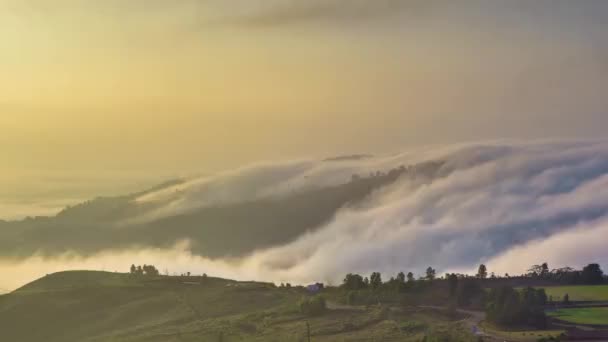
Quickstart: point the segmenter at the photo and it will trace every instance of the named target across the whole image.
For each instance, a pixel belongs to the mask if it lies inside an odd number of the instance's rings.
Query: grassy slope
[[[299,341],[304,339],[308,320],[314,341],[341,341],[382,338],[409,341],[419,340],[426,332],[441,335],[449,331],[456,340],[467,341],[470,337],[461,324],[423,311],[390,310],[376,306],[357,310],[332,310],[319,317],[304,317],[298,311],[295,304],[305,294],[299,289],[281,289],[265,283],[242,283],[216,278],[146,277],[134,278],[128,275],[100,272],[74,271],[49,275],[10,294],[0,297],[0,330],[7,341],[201,341],[218,341],[220,333],[225,341]],[[200,285],[186,285],[183,281],[200,282]]]
[[[523,330],[519,329],[509,330],[504,330],[504,328],[498,327],[488,322],[484,322],[480,325],[484,332],[491,334],[493,336],[501,337],[507,340],[515,341],[530,342],[537,341],[542,338],[546,338],[557,337],[563,333],[564,333],[564,330]]]
[[[562,300],[564,295],[568,293],[570,301],[608,301],[608,285],[597,285],[593,286],[565,286],[545,287],[545,290],[548,296],[552,296],[554,301],[558,301]]]
[[[598,307],[596,308],[581,308],[563,309],[550,312],[549,311],[549,315],[564,321],[575,323],[583,324],[608,325],[608,308],[604,307]]]

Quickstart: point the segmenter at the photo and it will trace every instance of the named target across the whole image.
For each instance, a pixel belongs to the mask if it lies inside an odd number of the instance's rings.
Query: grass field
[[[504,338],[505,340],[516,341],[528,341],[532,342],[542,338],[558,337],[560,335],[565,332],[562,330],[516,330],[506,331],[486,322],[484,322],[480,325],[484,332],[489,333],[493,336],[500,337]]]
[[[298,310],[297,303],[307,293],[301,288],[278,288],[271,284],[250,282],[239,282],[217,278],[187,277],[136,277],[125,274],[102,272],[75,271],[58,273],[46,276],[12,293],[0,297],[0,340],[25,342],[34,341],[60,342],[143,341],[159,342],[186,341],[261,341],[305,341],[308,322],[312,341],[354,341],[381,340],[418,341],[427,336],[432,340],[475,341],[463,323],[422,309],[389,309],[385,306],[371,306],[360,309],[335,309],[314,317],[306,317]]]
[[[567,322],[582,324],[604,325],[608,325],[608,308],[604,307],[597,308],[581,308],[563,309],[547,313],[551,316]]]
[[[608,301],[608,285],[596,285],[592,286],[567,286],[545,287],[545,290],[548,296],[552,296],[554,301],[561,301],[566,293],[567,295],[568,293],[570,301]]]

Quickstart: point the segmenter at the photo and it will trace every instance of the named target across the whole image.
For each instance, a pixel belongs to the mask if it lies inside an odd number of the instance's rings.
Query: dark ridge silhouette
[[[371,158],[373,157],[373,155],[367,154],[352,154],[354,155],[349,155],[339,156],[327,158],[322,161],[327,162],[347,161],[351,160],[359,160]]]
[[[443,163],[433,162],[408,167],[402,166],[385,173],[379,171],[364,177],[354,174],[350,180],[340,185],[303,190],[278,198],[269,198],[219,206],[202,208],[191,212],[149,222],[124,226],[120,222],[149,212],[163,203],[136,203],[132,201],[143,193],[111,198],[100,198],[66,209],[55,217],[41,217],[3,224],[0,233],[0,254],[24,258],[37,252],[46,256],[59,254],[68,250],[87,255],[109,248],[148,247],[170,247],[180,240],[190,239],[194,253],[207,257],[241,256],[258,249],[279,245],[293,240],[307,231],[313,230],[329,221],[340,208],[358,205],[375,190],[392,183],[401,176],[408,174],[412,177],[435,177]],[[182,182],[177,180],[156,187],[161,189]]]

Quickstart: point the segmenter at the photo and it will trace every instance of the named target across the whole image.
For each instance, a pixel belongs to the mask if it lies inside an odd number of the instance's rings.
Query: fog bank
[[[529,265],[547,262],[553,267],[564,266],[579,267],[592,261],[608,266],[608,255],[602,242],[608,235],[608,192],[602,190],[608,187],[608,144],[604,142],[562,142],[510,143],[505,142],[441,147],[394,155],[337,162],[305,161],[271,163],[244,168],[212,178],[198,179],[181,185],[179,190],[162,191],[147,195],[138,201],[166,201],[162,215],[227,201],[249,200],[266,196],[281,196],[283,188],[296,189],[311,186],[325,186],[348,179],[348,175],[433,160],[443,162],[435,177],[406,174],[393,183],[376,191],[360,205],[345,207],[337,211],[330,222],[306,233],[285,245],[261,249],[239,259],[211,259],[192,253],[185,242],[168,249],[143,248],[124,250],[109,250],[84,258],[68,254],[47,259],[37,256],[18,261],[1,261],[0,270],[4,275],[0,287],[11,289],[36,276],[58,270],[84,268],[126,271],[131,263],[154,264],[162,271],[204,273],[243,280],[286,281],[297,283],[320,281],[338,284],[347,272],[369,273],[378,270],[387,278],[400,271],[422,273],[427,266],[433,266],[440,273],[451,271],[473,271],[479,263],[487,263],[489,272],[517,274],[523,273]]]

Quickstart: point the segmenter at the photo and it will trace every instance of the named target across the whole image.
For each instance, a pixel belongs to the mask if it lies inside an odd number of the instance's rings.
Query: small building
[[[324,287],[325,286],[321,283],[317,283],[309,285],[306,288],[307,291],[312,294],[315,294],[321,291]]]

